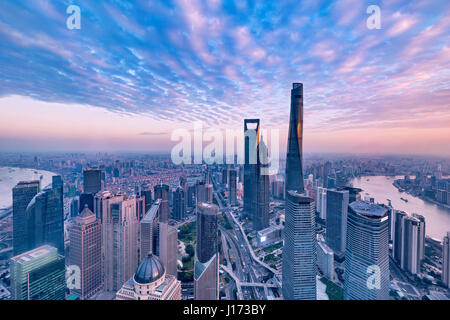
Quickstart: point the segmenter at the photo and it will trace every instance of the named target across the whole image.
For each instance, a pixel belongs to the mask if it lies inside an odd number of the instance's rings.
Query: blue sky
[[[137,134],[151,139],[171,132],[167,125],[157,127],[159,123],[171,123],[175,126],[187,126],[199,119],[210,125],[242,127],[243,118],[260,117],[263,126],[286,129],[289,110],[289,92],[292,82],[304,82],[306,140],[309,134],[312,151],[352,151],[370,144],[383,153],[398,150],[408,152],[419,146],[423,152],[438,153],[449,142],[450,60],[450,1],[348,1],[290,1],[205,0],[141,1],[93,1],[1,0],[0,8],[0,109],[13,108],[39,113],[36,105],[43,102],[58,106],[82,106],[129,117],[148,117],[151,124],[147,130],[130,134],[130,142]],[[4,129],[0,145],[7,149],[18,141],[33,141],[33,131],[23,138],[13,127]],[[71,3],[81,7],[81,30],[67,30],[66,25],[66,9]],[[381,30],[368,30],[366,8],[373,3],[381,8]],[[397,137],[385,151],[386,135]],[[355,144],[341,145],[355,135],[360,141]],[[52,140],[36,128],[44,141]],[[3,121],[10,123],[15,120],[13,116]],[[133,127],[131,119],[124,125]]]

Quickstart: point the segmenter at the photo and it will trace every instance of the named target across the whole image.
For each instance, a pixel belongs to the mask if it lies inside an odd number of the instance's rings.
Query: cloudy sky
[[[78,150],[93,151],[169,151],[175,143],[170,138],[175,128],[193,129],[193,121],[203,121],[205,127],[242,128],[244,118],[261,118],[263,128],[280,130],[284,142],[288,123],[291,82],[304,82],[305,148],[307,152],[364,152],[450,155],[450,2],[446,0],[339,1],[301,0],[260,1],[254,0],[147,0],[125,1],[1,0],[0,5],[0,150],[23,151]],[[67,8],[71,3],[81,7],[81,30],[69,30],[66,26]],[[366,8],[374,4],[381,8],[381,29],[368,29]]]

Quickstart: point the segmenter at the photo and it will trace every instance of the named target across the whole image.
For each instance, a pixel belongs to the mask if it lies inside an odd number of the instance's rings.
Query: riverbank
[[[448,210],[450,211],[450,205],[446,205],[428,197],[420,195],[417,195],[413,194],[399,186],[397,182],[399,180],[393,180],[395,181],[391,184],[400,192],[404,192],[409,195],[413,197],[415,197],[427,202],[438,205],[438,206]]]

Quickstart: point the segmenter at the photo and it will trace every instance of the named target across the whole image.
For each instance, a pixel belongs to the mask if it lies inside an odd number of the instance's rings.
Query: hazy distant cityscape
[[[174,164],[170,155],[160,154],[64,153],[2,153],[0,157],[2,192],[0,231],[1,299],[193,300],[245,300],[310,299],[329,300],[448,299],[450,207],[450,163],[449,159],[418,156],[309,154],[303,158],[301,130],[289,131],[287,156],[280,161],[278,174],[266,174],[268,150],[260,136],[260,121],[244,120],[245,164]],[[303,121],[302,84],[293,84],[290,128],[297,128]],[[252,150],[256,150],[256,162],[251,161]],[[256,133],[255,140],[248,134],[252,129]]]

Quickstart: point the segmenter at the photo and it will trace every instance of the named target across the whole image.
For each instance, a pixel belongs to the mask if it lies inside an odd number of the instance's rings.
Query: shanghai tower
[[[287,152],[286,163],[286,195],[292,190],[300,193],[304,193],[304,187],[302,163],[302,151],[303,129],[303,83],[293,83],[293,88],[291,91],[291,104]]]

